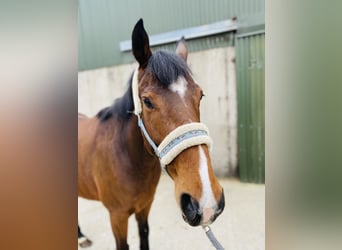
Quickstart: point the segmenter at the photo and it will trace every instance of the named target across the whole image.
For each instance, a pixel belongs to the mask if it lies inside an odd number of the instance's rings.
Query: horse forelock
[[[146,70],[155,76],[155,77],[159,82],[161,84],[165,87],[169,87],[169,85],[176,81],[180,77],[188,78],[191,72],[185,61],[182,58],[175,54],[164,50],[160,50],[152,54],[148,62]]]

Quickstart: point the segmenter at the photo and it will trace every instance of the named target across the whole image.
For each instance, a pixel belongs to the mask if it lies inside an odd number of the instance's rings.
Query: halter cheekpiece
[[[156,155],[160,160],[161,165],[164,170],[165,166],[172,162],[181,152],[190,147],[203,144],[207,144],[210,149],[212,143],[207,126],[202,123],[195,122],[182,125],[178,127],[169,133],[157,147],[149,135],[145,127],[141,117],[142,108],[141,101],[139,96],[138,81],[138,67],[134,72],[132,80],[132,91],[134,106],[134,113],[138,118],[138,124],[144,136],[149,143],[153,149]]]

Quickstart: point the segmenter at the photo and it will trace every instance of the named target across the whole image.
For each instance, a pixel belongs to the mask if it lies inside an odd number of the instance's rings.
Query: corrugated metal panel
[[[173,31],[162,33],[155,35],[150,35],[149,38],[150,46],[154,46],[171,43],[174,43],[178,41],[180,37],[184,37],[187,40],[197,39],[201,38],[230,32],[237,31],[238,25],[237,21],[232,19],[228,19],[226,20],[217,22],[199,26],[186,28],[184,29],[180,29]],[[120,51],[131,51],[132,47],[131,39],[124,41],[120,42]]]
[[[118,0],[114,1],[110,0],[79,0],[79,70],[84,70],[131,62],[133,61],[132,53],[122,53],[119,49],[119,42],[130,39],[132,29],[137,20],[141,17],[144,19],[146,28],[150,35],[162,33],[179,29],[207,24],[223,20],[230,19],[235,16],[242,18],[257,13],[263,13],[265,8],[263,0],[229,0],[223,1],[201,0],[175,0],[171,1],[167,0]],[[193,51],[223,46],[232,45],[234,38],[231,34],[218,37],[209,37],[190,41],[188,50]],[[167,48],[174,47],[174,45],[164,45],[163,48]]]
[[[238,126],[239,160],[239,171],[241,181],[261,183],[265,182],[265,124],[265,106],[264,97],[265,75],[264,71],[265,61],[265,34],[243,37],[237,39],[237,75],[238,105]]]

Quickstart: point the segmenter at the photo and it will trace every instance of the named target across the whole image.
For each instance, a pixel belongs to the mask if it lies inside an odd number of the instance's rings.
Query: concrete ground
[[[265,185],[240,183],[238,179],[220,179],[220,182],[224,189],[226,201],[226,206],[223,212],[211,226],[212,231],[226,250],[252,250],[265,249]],[[189,250],[214,249],[201,227],[192,227],[185,223],[181,217],[181,213],[176,203],[173,190],[174,188],[172,180],[167,176],[162,174],[151,210],[149,217],[150,233],[150,249],[155,250],[162,250],[175,249],[180,250],[185,249]],[[100,202],[86,200],[79,197],[78,204],[78,209],[79,223],[84,234],[88,236],[94,243],[88,250],[100,250],[115,249],[115,242],[111,230],[108,212]],[[128,243],[133,250],[139,249],[139,238],[136,221],[133,215],[129,218],[128,239]]]

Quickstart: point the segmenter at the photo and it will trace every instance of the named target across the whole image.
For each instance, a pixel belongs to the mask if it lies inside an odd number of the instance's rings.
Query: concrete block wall
[[[209,127],[210,133],[214,143],[213,149],[211,154],[213,166],[216,174],[219,176],[231,176],[236,175],[237,163],[237,102],[235,60],[235,47],[225,47],[190,53],[188,57],[188,63],[193,73],[195,80],[202,88],[205,94],[201,104],[201,121]],[[123,94],[127,87],[127,80],[137,64],[133,63],[107,68],[79,72],[78,77],[78,111],[92,117],[101,109],[112,104],[115,99]]]

